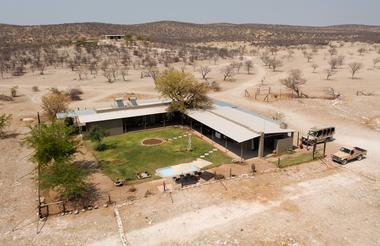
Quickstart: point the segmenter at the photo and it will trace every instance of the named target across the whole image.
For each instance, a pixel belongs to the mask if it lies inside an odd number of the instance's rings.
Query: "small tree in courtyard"
[[[105,129],[95,125],[96,126],[91,127],[89,131],[86,135],[87,139],[88,139],[91,141],[96,142],[96,146],[95,149],[99,151],[105,150],[106,146],[106,145],[101,143],[103,139],[107,136]]]

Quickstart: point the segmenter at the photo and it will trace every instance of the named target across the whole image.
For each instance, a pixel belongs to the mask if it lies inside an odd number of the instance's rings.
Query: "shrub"
[[[83,93],[83,91],[81,89],[77,88],[71,88],[73,89],[69,89],[66,93],[66,97],[67,96],[69,97],[71,101],[77,101],[81,100],[80,94],[81,96]]]
[[[4,136],[4,132],[5,128],[9,126],[10,124],[10,120],[11,122],[12,115],[11,115],[4,114],[0,115],[0,137],[3,137]]]
[[[128,189],[130,193],[131,192],[136,192],[137,190],[137,188],[133,186],[132,186]]]
[[[103,139],[103,138],[107,136],[105,129],[98,126],[93,126],[95,127],[91,127],[88,133],[86,134],[86,138],[93,142],[97,142],[100,143]]]
[[[252,172],[255,173],[256,172],[256,168],[255,164],[252,164],[251,167]]]
[[[97,143],[95,147],[95,150],[100,152],[103,151],[107,150],[107,145],[103,143]]]
[[[39,91],[39,87],[37,86],[33,86],[32,89],[33,92],[38,92]]]
[[[10,88],[11,95],[12,97],[16,97],[17,96],[17,92],[18,86],[13,86],[15,87]]]

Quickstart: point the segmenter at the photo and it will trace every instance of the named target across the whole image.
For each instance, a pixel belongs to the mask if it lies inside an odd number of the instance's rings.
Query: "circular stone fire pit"
[[[158,138],[147,138],[149,139],[144,139],[141,143],[142,145],[149,146],[154,146],[159,145],[165,142],[163,141],[165,140]]]

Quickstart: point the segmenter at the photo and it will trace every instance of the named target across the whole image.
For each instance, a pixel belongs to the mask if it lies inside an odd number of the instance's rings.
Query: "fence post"
[[[280,157],[278,157],[277,165],[280,169]]]

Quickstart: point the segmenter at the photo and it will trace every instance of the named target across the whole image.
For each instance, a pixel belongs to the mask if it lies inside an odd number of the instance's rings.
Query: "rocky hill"
[[[321,27],[251,24],[231,24],[227,23],[207,24],[198,24],[168,21],[129,25],[124,25],[100,23],[79,23],[48,25],[20,26],[14,25],[0,24],[0,41],[4,46],[13,45],[17,45],[70,42],[77,39],[84,37],[88,39],[99,39],[108,34],[125,34],[127,33],[147,37],[153,41],[167,43],[221,41],[249,41],[257,44],[278,45],[309,44],[323,44],[334,40],[349,41],[380,42],[380,26],[348,25]]]

